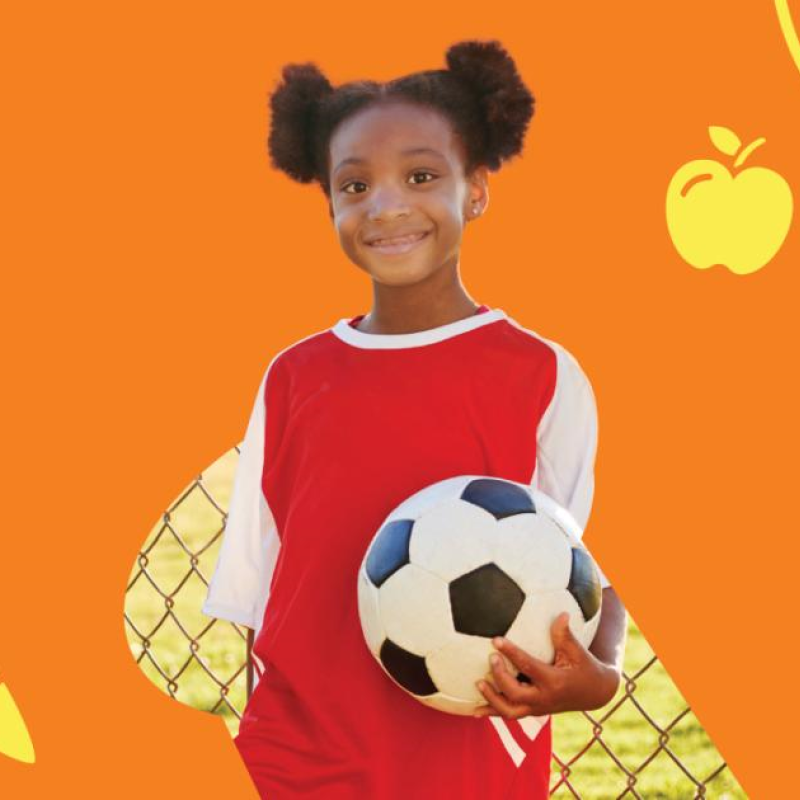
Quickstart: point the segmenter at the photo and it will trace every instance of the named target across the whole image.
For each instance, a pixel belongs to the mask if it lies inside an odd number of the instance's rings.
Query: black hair
[[[270,97],[271,117],[268,148],[272,165],[301,183],[317,181],[328,196],[328,145],[335,129],[345,118],[373,103],[391,100],[406,100],[438,109],[447,117],[466,147],[466,173],[481,165],[494,172],[507,160],[521,152],[525,133],[534,110],[534,98],[522,80],[512,59],[498,41],[459,41],[446,52],[446,69],[417,72],[384,83],[368,80],[351,81],[334,88],[315,63],[289,64],[283,67],[281,81]]]

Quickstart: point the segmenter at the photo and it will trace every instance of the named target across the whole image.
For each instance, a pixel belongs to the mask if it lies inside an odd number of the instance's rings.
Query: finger
[[[573,644],[578,645],[579,643],[572,632],[569,624],[570,618],[568,612],[563,612],[556,617],[551,626],[551,638],[555,647]]]
[[[556,667],[564,661],[563,656],[566,656],[568,661],[574,661],[584,654],[586,649],[580,641],[574,635],[569,625],[570,618],[568,613],[564,612],[555,619],[551,626],[551,637],[555,651],[555,660]]]
[[[534,683],[546,681],[552,668],[549,664],[533,656],[509,640],[502,637],[497,637],[492,640],[495,648],[507,657],[518,671],[524,674]]]
[[[491,656],[490,660],[493,676],[497,685],[497,689],[512,702],[525,704],[538,701],[540,693],[539,687],[526,683],[521,683],[516,676],[508,671],[501,657],[495,654]]]
[[[482,681],[477,684],[479,689],[487,700],[502,716],[512,719],[527,715],[531,713],[530,709],[526,706],[512,703],[494,690],[488,682]]]

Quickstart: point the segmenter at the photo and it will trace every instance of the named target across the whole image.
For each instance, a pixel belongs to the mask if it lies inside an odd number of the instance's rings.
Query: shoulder
[[[290,379],[291,375],[299,370],[305,370],[311,365],[327,358],[335,337],[330,332],[330,328],[312,334],[282,349],[269,360],[263,372],[261,385],[272,384]]]
[[[577,358],[573,353],[560,343],[546,337],[536,331],[526,328],[512,318],[506,316],[508,335],[516,340],[521,348],[536,354],[541,358],[543,354],[549,360],[553,378],[554,391],[573,390],[591,390],[591,384],[587,375]]]

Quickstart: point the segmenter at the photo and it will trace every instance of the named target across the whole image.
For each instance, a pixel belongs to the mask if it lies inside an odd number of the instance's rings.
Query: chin
[[[422,282],[437,270],[425,265],[399,264],[388,267],[382,265],[366,268],[372,279],[384,285],[395,286],[413,285]]]

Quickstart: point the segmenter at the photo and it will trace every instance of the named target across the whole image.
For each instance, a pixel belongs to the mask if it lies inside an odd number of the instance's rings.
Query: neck
[[[474,315],[479,306],[468,294],[461,283],[457,263],[452,268],[443,267],[424,281],[410,286],[390,286],[373,281],[373,308],[358,324],[357,329],[362,332],[378,334],[399,334],[412,333],[439,327]]]

